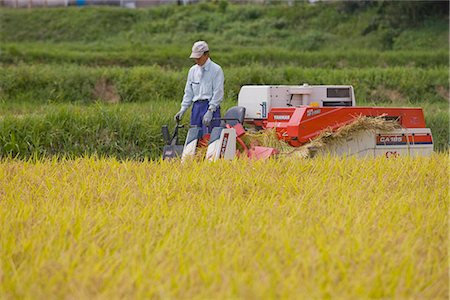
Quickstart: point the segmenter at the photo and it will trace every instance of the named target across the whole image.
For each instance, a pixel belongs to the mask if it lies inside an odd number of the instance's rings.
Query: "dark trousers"
[[[220,120],[221,115],[220,111],[220,107],[219,106],[213,114],[213,119],[208,127],[204,126],[203,123],[203,117],[207,111],[209,106],[209,102],[207,101],[197,101],[193,103],[193,105],[191,115],[190,125],[193,126],[201,127],[202,129],[202,134],[204,135],[209,133],[210,134],[212,130],[212,128],[220,126]],[[214,120],[215,117],[218,120]]]

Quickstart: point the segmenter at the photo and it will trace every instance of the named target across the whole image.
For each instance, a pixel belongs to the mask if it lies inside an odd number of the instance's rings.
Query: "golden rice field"
[[[0,299],[298,299],[447,299],[449,294],[448,252],[449,170],[449,154],[441,153],[428,158],[366,159],[328,157],[305,160],[282,159],[269,161],[193,162],[183,163],[162,161],[122,162],[112,159],[83,158],[74,160],[44,160],[36,162],[5,160],[0,162]]]

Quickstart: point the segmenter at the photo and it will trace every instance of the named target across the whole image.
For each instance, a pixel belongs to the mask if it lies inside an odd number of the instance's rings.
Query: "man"
[[[204,41],[198,41],[194,43],[190,57],[195,60],[196,64],[190,68],[185,88],[180,111],[176,114],[174,118],[180,120],[191,104],[193,103],[190,122],[191,126],[197,126],[202,128],[204,135],[211,132],[212,128],[220,125],[220,103],[222,102],[224,93],[224,77],[222,69],[219,65],[213,62],[209,57],[209,49],[208,44]]]

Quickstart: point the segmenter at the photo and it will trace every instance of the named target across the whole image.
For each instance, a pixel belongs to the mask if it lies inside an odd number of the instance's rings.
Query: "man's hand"
[[[187,109],[183,108],[174,116],[174,120],[176,121],[179,120],[177,121],[181,120],[181,119],[184,114],[186,110]]]
[[[213,111],[208,109],[208,110],[205,114],[203,118],[203,125],[208,126],[209,126],[212,120],[213,116]]]

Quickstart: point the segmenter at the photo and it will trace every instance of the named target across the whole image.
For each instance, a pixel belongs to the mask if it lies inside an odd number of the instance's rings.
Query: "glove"
[[[203,118],[203,125],[208,126],[209,126],[212,120],[213,116],[213,111],[208,109],[208,110],[205,114]]]
[[[174,116],[174,120],[177,121],[177,120],[181,120],[182,116],[183,116],[187,109],[183,107],[182,107],[178,113]]]

